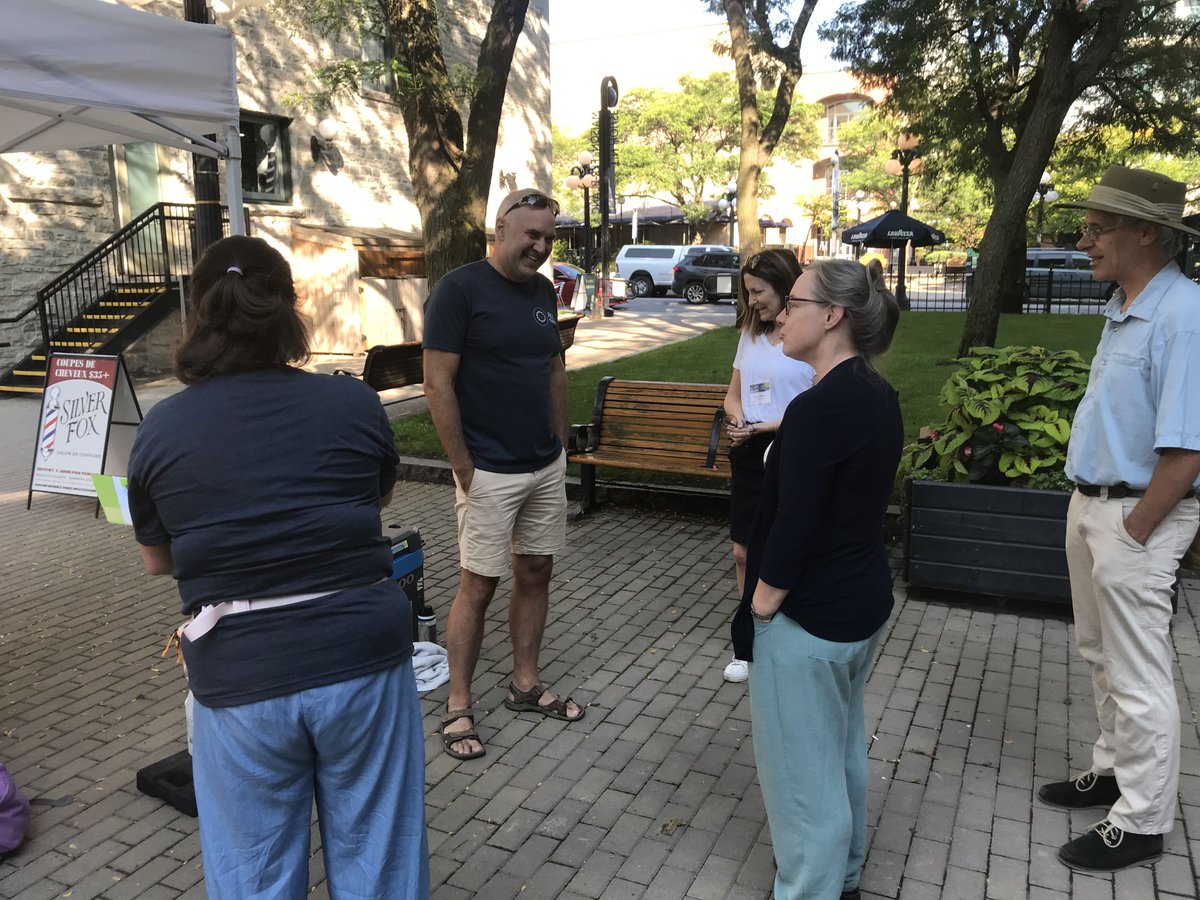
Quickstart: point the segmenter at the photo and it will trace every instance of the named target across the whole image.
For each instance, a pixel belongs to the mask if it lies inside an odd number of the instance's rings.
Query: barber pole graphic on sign
[[[30,486],[30,500],[34,491],[95,497],[97,492],[91,476],[97,474],[124,475],[131,443],[142,416],[121,357],[89,354],[53,354],[48,358],[46,383]]]

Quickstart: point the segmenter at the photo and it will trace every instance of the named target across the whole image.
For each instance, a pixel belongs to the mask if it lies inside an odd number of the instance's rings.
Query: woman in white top
[[[733,364],[733,373],[724,404],[728,434],[731,439],[731,517],[730,532],[739,596],[743,593],[747,547],[762,486],[765,453],[790,401],[812,385],[814,373],[810,365],[784,355],[776,317],[784,307],[788,292],[803,270],[792,251],[772,249],[751,256],[741,270],[741,293],[747,307]],[[735,658],[725,669],[724,678],[735,683],[748,679],[748,663]]]

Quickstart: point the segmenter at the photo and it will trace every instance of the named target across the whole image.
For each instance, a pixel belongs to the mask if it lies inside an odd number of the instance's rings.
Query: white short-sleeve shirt
[[[748,422],[770,422],[780,419],[792,399],[812,386],[815,372],[807,363],[789,358],[784,354],[782,343],[772,345],[765,334],[754,335],[742,330],[732,366],[740,372],[742,414]]]

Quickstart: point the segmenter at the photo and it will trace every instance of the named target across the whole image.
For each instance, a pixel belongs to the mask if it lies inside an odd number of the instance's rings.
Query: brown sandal
[[[547,689],[539,682],[527,691],[518,690],[514,683],[510,682],[509,690],[513,696],[505,699],[504,704],[509,710],[538,712],[548,717],[568,722],[576,722],[583,718],[585,711],[579,703],[579,714],[573,717],[567,714],[568,704],[576,702],[569,698],[558,697],[553,701],[543,705],[538,702]]]
[[[441,733],[445,753],[455,759],[464,760],[475,759],[484,756],[486,751],[482,746],[482,742],[474,727],[474,717],[473,708],[469,706],[465,708],[456,710],[448,710],[441,718]],[[470,720],[471,726],[470,730],[459,732],[446,732],[446,727],[462,717]],[[479,751],[457,751],[453,749],[453,745],[460,742],[473,740],[481,744]]]

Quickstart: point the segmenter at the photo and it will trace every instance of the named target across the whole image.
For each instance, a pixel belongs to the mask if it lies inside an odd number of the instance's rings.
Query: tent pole
[[[227,140],[228,154],[225,159],[226,193],[230,222],[230,235],[246,235],[246,229],[241,172],[241,160],[242,156],[239,129],[235,123],[228,127]]]

